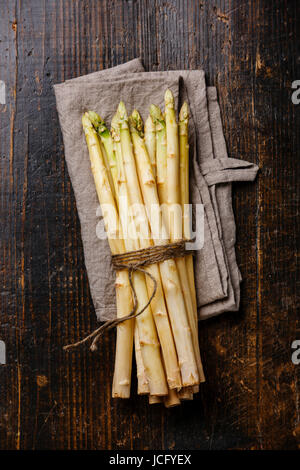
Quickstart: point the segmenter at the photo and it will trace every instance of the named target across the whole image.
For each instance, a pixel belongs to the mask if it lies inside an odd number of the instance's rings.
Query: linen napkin
[[[116,310],[114,286],[114,274],[112,269],[108,241],[97,238],[97,226],[99,222],[99,205],[90,168],[89,157],[81,124],[82,114],[87,110],[96,110],[106,122],[110,122],[120,100],[124,101],[129,113],[136,107],[145,120],[149,112],[151,102],[163,108],[164,92],[168,87],[173,91],[177,107],[186,99],[189,103],[191,115],[189,125],[191,160],[191,200],[193,204],[204,204],[204,246],[195,254],[195,278],[199,319],[204,319],[228,311],[235,311],[239,308],[241,276],[235,259],[235,225],[231,199],[231,182],[244,180],[253,181],[259,168],[251,163],[236,159],[228,158],[217,97],[216,88],[210,87],[206,88],[204,71],[186,71],[145,72],[140,59],[135,59],[125,64],[76,78],[54,86],[58,113],[63,136],[66,161],[74,192],[80,221],[85,260],[92,298],[98,320],[103,321],[116,317]]]

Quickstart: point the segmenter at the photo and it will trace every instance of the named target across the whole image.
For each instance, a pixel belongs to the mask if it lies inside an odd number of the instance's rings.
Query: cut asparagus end
[[[173,94],[170,89],[167,89],[165,93],[165,106],[168,107],[173,108],[175,107],[175,103]]]

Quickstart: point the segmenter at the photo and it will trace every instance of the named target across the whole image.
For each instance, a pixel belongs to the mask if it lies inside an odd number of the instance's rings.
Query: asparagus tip
[[[87,113],[91,122],[98,134],[102,133],[107,130],[107,129],[106,125],[104,121],[96,112],[92,111],[88,111]]]
[[[117,112],[113,117],[111,123],[111,134],[114,141],[116,141],[120,140],[120,131],[119,116]]]
[[[93,126],[89,117],[89,116],[87,112],[83,114],[82,119],[82,124],[84,129],[93,128]]]
[[[163,120],[163,116],[161,111],[159,107],[153,104],[150,107],[150,114],[155,124],[158,120]]]
[[[185,101],[182,106],[179,113],[179,121],[184,121],[188,119],[189,115],[189,111],[187,102]]]
[[[121,100],[118,106],[118,110],[117,111],[120,119],[123,120],[127,120],[128,117],[127,112],[125,105],[126,104],[122,101]]]
[[[145,129],[149,129],[150,130],[155,131],[155,125],[152,117],[150,116],[152,115],[148,115],[148,116],[145,122]]]
[[[87,113],[86,113],[89,117],[92,122],[94,121],[98,121],[101,120],[100,116],[94,111],[87,111]]]
[[[165,93],[165,105],[167,106],[174,107],[174,97],[172,91],[169,89],[167,89]]]
[[[117,114],[116,112],[112,119],[111,123],[111,127],[114,128],[118,128],[119,126],[118,112]]]
[[[136,130],[138,134],[142,137],[143,135],[143,122],[141,117],[139,113],[136,109],[134,109],[129,119],[130,123],[130,127],[134,130]]]
[[[140,112],[139,114],[138,110],[134,109],[132,113],[133,120],[134,119],[136,120],[141,119]]]

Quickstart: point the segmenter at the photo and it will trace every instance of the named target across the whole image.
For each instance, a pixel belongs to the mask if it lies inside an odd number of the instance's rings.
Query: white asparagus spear
[[[188,106],[186,102],[184,102],[179,113],[179,122],[178,126],[179,130],[180,169],[180,198],[182,210],[184,214],[184,207],[189,204],[189,153],[188,130],[188,118],[189,120]],[[194,336],[198,338],[198,319],[196,297],[193,258],[191,254],[185,258],[187,272],[192,300],[194,316],[194,322],[192,329],[194,332]],[[183,235],[185,239],[189,240],[191,236],[191,229],[190,212],[186,210],[186,216],[183,221]],[[198,368],[201,382],[205,381],[204,373],[201,358],[199,344],[199,339],[195,344]],[[194,392],[198,391],[196,388]]]
[[[157,330],[162,350],[162,353],[168,384],[170,388],[181,388],[181,379],[174,342],[170,326],[166,307],[162,290],[161,281],[158,266],[155,264],[145,268],[157,280],[157,289],[156,294],[151,303],[151,307]],[[116,147],[116,154],[118,165],[122,167],[121,171],[124,179],[124,186],[126,186],[126,197],[122,200],[127,203],[127,207],[124,208],[124,211],[130,212],[128,192],[129,193],[128,181],[124,163],[124,149],[126,151],[124,141],[122,150],[122,137],[117,119],[113,119],[112,124],[113,131]],[[139,241],[141,249],[149,246],[150,241],[140,237]],[[146,278],[149,295],[151,295],[153,288],[152,280]]]
[[[168,397],[167,395],[164,399],[164,403],[166,408],[169,408],[180,405],[180,400],[178,394],[175,390],[169,390]]]
[[[112,139],[111,135],[105,123],[96,112],[89,111],[88,115],[100,139],[100,146],[103,151],[103,155],[111,187],[116,196],[120,217],[124,219],[126,212],[120,211],[120,198],[122,202],[126,194],[126,188],[124,188],[124,177],[121,173],[117,164],[115,144]],[[118,396],[118,391],[117,386],[121,370],[126,370],[123,364],[127,363],[128,359],[125,348],[130,339],[126,337],[126,333],[120,324],[117,328],[116,357],[113,384],[113,396]],[[135,355],[137,371],[138,389],[138,394],[145,394],[149,393],[149,387],[142,358],[141,347],[138,332],[137,322],[133,320],[134,324],[134,333]],[[127,251],[133,251],[137,245],[129,238],[124,243]],[[131,307],[127,314],[129,314],[133,305],[125,295],[124,303],[126,302]],[[119,330],[123,331],[122,337],[119,334]],[[132,335],[131,330],[127,333]],[[128,224],[127,219],[124,224]],[[117,293],[117,301],[118,299],[118,291]],[[130,291],[131,296],[131,289],[129,285]]]
[[[157,184],[158,190],[159,200],[162,210],[164,220],[168,227],[169,224],[169,220],[167,200],[168,200],[167,195],[167,151],[166,128],[166,123],[161,111],[157,106],[151,105],[150,109],[150,113],[152,118],[156,125],[156,145],[157,167]],[[180,392],[181,397],[185,398],[188,397],[192,400],[190,387],[184,387]],[[195,385],[195,391],[199,385]]]
[[[169,211],[171,210],[173,217],[170,217],[170,236],[172,241],[176,241],[178,234],[182,234],[183,221],[179,211],[176,210],[176,206],[181,205],[180,191],[179,168],[180,155],[179,148],[178,128],[175,111],[173,93],[168,89],[165,94],[165,109],[166,121],[167,143],[167,194]],[[195,323],[195,314],[191,292],[186,267],[185,258],[178,258],[176,262],[180,275],[180,280],[184,295],[193,341],[194,348],[200,380],[203,379],[203,370],[199,346],[198,329]]]
[[[123,253],[125,249],[118,213],[108,177],[106,168],[96,132],[92,125],[87,113],[82,119],[83,126],[85,133],[91,161],[91,165],[98,197],[103,213],[104,221],[110,247],[113,254]],[[167,386],[165,378],[160,354],[159,345],[152,317],[150,306],[138,317],[140,342],[142,354],[147,376],[150,391],[157,395],[165,395],[167,392]],[[136,272],[134,277],[136,282],[136,292],[138,303],[138,308],[144,306],[148,301],[148,293],[145,284],[143,273]]]
[[[116,223],[118,216],[114,198],[104,163],[104,159],[99,141],[96,133],[87,115],[83,115],[82,121],[90,156],[91,166],[99,201],[102,206],[107,205],[104,214],[104,220],[111,252],[115,254],[124,252],[124,247],[122,239],[116,237]],[[133,339],[133,320],[125,322],[117,327],[117,343],[115,361],[115,369],[113,383],[113,390],[112,394],[114,397],[129,398],[130,394]],[[127,271],[117,271],[116,277],[117,317],[129,315],[132,308],[132,298]]]
[[[186,314],[184,301],[177,272],[175,261],[171,259],[160,263],[160,272],[167,304],[180,366],[183,386],[199,384],[199,378],[193,348],[191,333]],[[161,238],[155,238],[154,240],[157,245],[162,245],[166,243],[166,231],[161,217],[157,212],[159,209],[159,201],[150,161],[144,141],[138,134],[138,128],[139,124],[133,124],[139,116],[135,110],[131,124],[135,156],[135,162],[131,146],[131,141],[126,149],[127,155],[127,165],[133,168],[132,172],[135,176],[131,186],[136,187],[138,181],[136,171],[137,167],[139,180],[148,214],[152,211],[156,212],[156,216],[148,218],[151,226],[154,219],[160,219],[163,234]],[[121,107],[120,114],[123,114],[123,124],[125,129],[127,120],[126,110]],[[155,233],[156,227],[150,226]],[[140,203],[144,202],[140,194]]]
[[[155,125],[153,121],[151,116],[149,115],[145,122],[145,130],[144,128],[145,136],[144,135],[146,147],[149,155],[149,156],[153,172],[155,178],[156,176],[156,142],[155,129]]]

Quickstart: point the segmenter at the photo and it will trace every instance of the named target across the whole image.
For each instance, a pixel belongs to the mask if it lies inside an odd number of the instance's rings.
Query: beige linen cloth
[[[235,225],[231,197],[231,181],[254,181],[258,169],[257,165],[241,160],[228,158],[217,97],[216,88],[205,86],[205,78],[203,70],[187,71],[145,72],[140,58],[116,67],[76,78],[54,86],[58,113],[63,136],[66,161],[74,192],[81,226],[81,231],[86,267],[93,301],[98,320],[102,322],[116,317],[116,310],[114,286],[114,275],[111,263],[108,242],[97,237],[96,228],[99,221],[99,204],[90,167],[89,157],[81,122],[82,114],[88,110],[96,110],[109,125],[120,100],[124,101],[129,113],[136,107],[145,120],[149,111],[149,106],[153,103],[163,108],[164,104],[164,93],[167,88],[171,88],[178,106],[186,99],[189,104],[191,116],[189,125],[191,160],[191,200],[193,204],[200,203],[204,205],[204,247],[195,254],[195,276],[199,319],[205,319],[227,311],[235,311],[239,310],[241,276],[237,264],[235,254]]]

